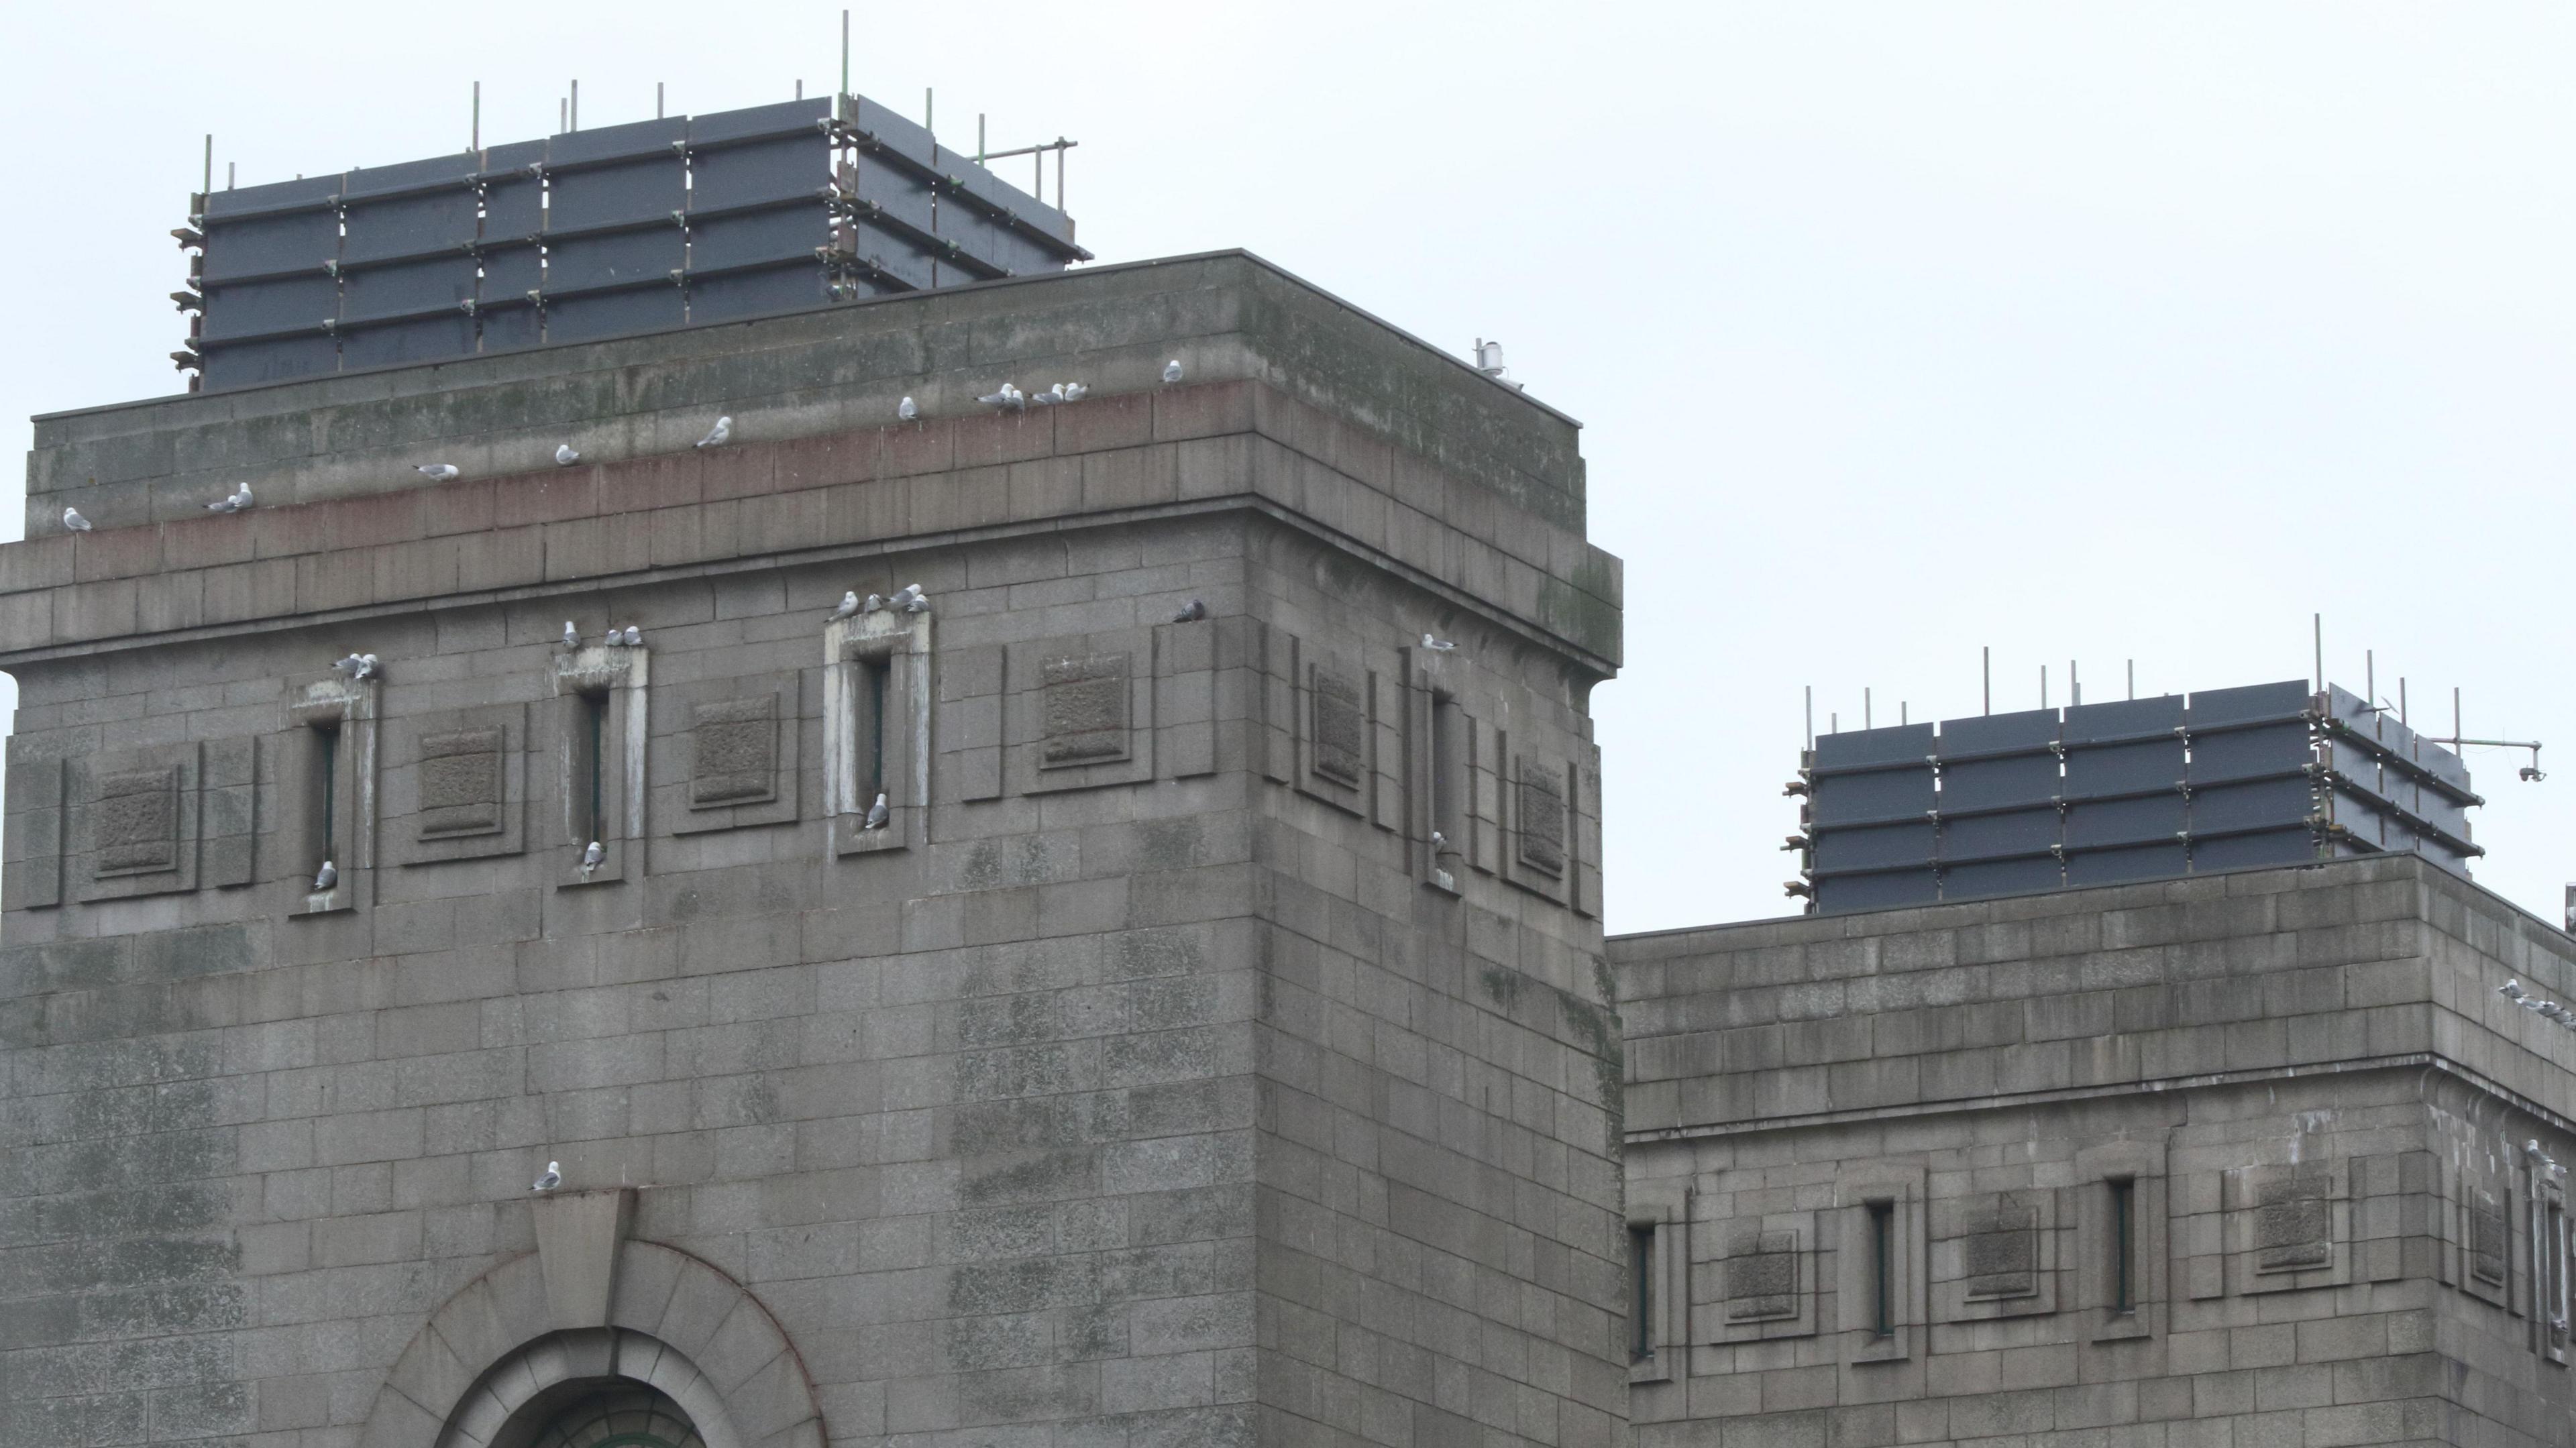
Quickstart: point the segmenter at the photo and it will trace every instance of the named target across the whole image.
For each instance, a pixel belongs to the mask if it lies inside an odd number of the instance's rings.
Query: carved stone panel
[[[1055,659],[1042,665],[1043,737],[1039,765],[1046,769],[1089,765],[1128,759],[1132,746],[1131,696],[1132,655],[1122,652]]]
[[[516,854],[523,849],[526,799],[526,708],[517,703],[402,717],[385,725],[386,747],[381,791],[382,845],[391,864],[406,866]]]
[[[2332,1253],[2332,1226],[2329,1202],[2331,1179],[2321,1164],[2276,1171],[2259,1184],[2254,1212],[2256,1271],[2265,1273],[2311,1270],[2330,1265]]]
[[[1003,776],[1010,792],[1037,793],[1149,782],[1155,777],[1158,719],[1156,684],[1160,668],[1153,629],[1136,628],[1007,645],[1003,651],[1001,717]]]
[[[1565,849],[1568,815],[1564,772],[1543,762],[1525,759],[1520,762],[1516,821],[1518,862],[1551,877],[1562,877],[1566,862]]]
[[[770,800],[776,798],[778,740],[777,695],[771,694],[699,704],[693,709],[691,733],[693,767],[690,802],[694,810]]]
[[[92,804],[93,877],[174,870],[177,864],[179,817],[179,777],[175,768],[161,767],[100,774],[95,781]]]
[[[2502,1202],[2492,1192],[2476,1191],[2467,1207],[2467,1253],[2468,1273],[2471,1279],[2498,1288],[2506,1286],[2509,1271],[2508,1224]]]
[[[420,837],[426,840],[500,831],[503,827],[505,729],[495,726],[424,734],[420,737],[417,820]]]
[[[2026,1297],[2037,1291],[2038,1255],[2038,1209],[2011,1197],[2001,1198],[1975,1221],[1965,1239],[1966,1296],[1971,1299]]]
[[[1798,1310],[1798,1237],[1794,1229],[1768,1232],[1753,1230],[1734,1233],[1725,1263],[1725,1317],[1731,1323],[1757,1322],[1794,1317]]]
[[[1309,693],[1311,711],[1312,772],[1352,789],[1360,788],[1367,771],[1366,722],[1359,680],[1341,670],[1318,663],[1311,667]]]
[[[1956,1322],[2052,1313],[2059,1309],[2059,1195],[2055,1190],[2034,1188],[1937,1201],[1933,1204],[1932,1293],[1937,1321]]]

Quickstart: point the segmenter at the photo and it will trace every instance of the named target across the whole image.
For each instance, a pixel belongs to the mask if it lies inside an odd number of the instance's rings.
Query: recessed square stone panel
[[[702,809],[765,801],[777,797],[777,695],[773,694],[700,704],[693,711],[692,735],[693,763],[690,800],[693,808]]]
[[[1726,1317],[1731,1324],[1794,1318],[1798,1311],[1798,1239],[1795,1231],[1739,1232],[1732,1239],[1725,1267]]]
[[[1367,771],[1366,721],[1359,680],[1318,663],[1311,668],[1309,694],[1312,712],[1312,767],[1315,773],[1354,790],[1360,787]]]
[[[1063,658],[1046,663],[1042,668],[1043,732],[1040,767],[1049,769],[1125,760],[1131,751],[1131,654],[1117,653]]]
[[[180,816],[178,770],[165,767],[105,773],[97,777],[92,802],[93,876],[103,877],[174,870],[177,866]]]
[[[2500,1288],[2506,1285],[2508,1273],[2508,1224],[2501,1203],[2489,1192],[2475,1191],[2467,1208],[2467,1258],[2470,1276],[2475,1280]]]
[[[2038,1209],[2011,1198],[2003,1198],[1977,1220],[1964,1240],[1964,1263],[1967,1274],[1965,1294],[1969,1299],[1992,1299],[2030,1296],[2037,1291],[2038,1249],[2037,1239]]]
[[[420,741],[418,814],[419,834],[425,840],[501,831],[504,824],[503,755],[506,731],[498,726],[424,734]]]
[[[2328,1266],[2332,1259],[2331,1178],[2321,1166],[2281,1171],[2267,1178],[2258,1188],[2254,1223],[2257,1272],[2310,1271]]]
[[[1521,762],[1517,804],[1519,863],[1552,877],[1563,876],[1568,817],[1565,780],[1562,771],[1526,759]]]

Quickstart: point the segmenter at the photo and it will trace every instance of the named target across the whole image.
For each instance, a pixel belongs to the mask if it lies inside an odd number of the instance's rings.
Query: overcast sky
[[[2445,734],[2455,684],[2473,735],[2545,738],[2565,749],[2566,774],[2519,785],[2510,753],[2474,750],[2486,884],[2553,922],[2568,878],[2576,757],[2565,647],[2571,427],[2570,11],[2550,4],[1421,4],[874,6],[859,16],[854,87],[912,114],[935,85],[942,134],[966,142],[985,111],[994,147],[1075,137],[1067,204],[1104,262],[1240,245],[1444,347],[1499,337],[1530,391],[1585,421],[1593,538],[1627,560],[1627,671],[1594,695],[1607,776],[1609,923],[1628,932],[1784,913],[1802,690],[1853,726],[1871,688],[1879,722],[1976,711],[1980,644],[1993,646],[1998,708],[2035,706],[2044,663],[2058,704],[2073,659],[2090,698],[2148,694],[2306,676],[2312,610],[2325,612],[2329,674],[2358,688],[2369,647],[2385,694],[2407,676],[2417,724]],[[231,4],[21,6],[0,63],[9,205],[0,243],[13,335],[0,353],[0,416],[23,451],[26,415],[173,391],[180,224],[209,130],[244,185],[465,147],[471,82],[482,81],[487,142],[543,136],[576,77],[585,127],[650,117],[659,80],[674,114],[778,101],[837,79],[837,4]]]

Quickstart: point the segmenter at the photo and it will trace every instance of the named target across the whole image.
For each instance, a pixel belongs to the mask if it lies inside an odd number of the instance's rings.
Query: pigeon
[[[866,815],[863,828],[867,830],[879,830],[886,827],[889,817],[887,794],[880,792]]]
[[[532,1184],[531,1192],[542,1193],[553,1191],[561,1185],[562,1181],[559,1162],[550,1160],[544,1172],[538,1176]]]
[[[1182,364],[1177,358],[1168,362],[1161,375],[1162,381],[1167,384],[1177,384],[1183,379],[1184,373]]]
[[[898,420],[908,422],[917,420],[920,411],[913,397],[908,395],[901,398],[897,410]]]
[[[875,593],[871,593],[867,597],[861,609],[862,613],[873,613],[881,611],[885,608],[886,603],[883,597]]]
[[[581,857],[581,869],[585,875],[593,871],[604,861],[604,848],[600,841],[595,840],[588,843]]]
[[[315,877],[313,888],[314,893],[328,892],[335,887],[338,877],[336,868],[333,862],[326,860],[321,865]]]
[[[580,636],[572,621],[566,621],[563,628],[562,640],[565,647],[577,649],[580,645]]]
[[[1193,598],[1173,616],[1173,623],[1185,623],[1203,620],[1208,616],[1207,608],[1202,599]]]
[[[2497,988],[2497,993],[2504,996],[2510,1000],[2521,1000],[2525,994],[2517,979],[2509,979],[2505,984]]]
[[[834,610],[828,615],[828,619],[835,620],[847,618],[859,612],[861,607],[861,600],[854,590],[846,592]],[[876,596],[870,595],[871,601]]]
[[[1457,645],[1452,641],[1441,640],[1427,632],[1422,635],[1421,645],[1424,649],[1435,652],[1447,652],[1454,651]]]
[[[436,481],[454,480],[460,476],[460,470],[451,464],[438,463],[417,466],[416,471],[427,478]]]
[[[94,525],[74,507],[65,507],[62,516],[62,521],[66,530],[76,532],[93,531]]]
[[[713,427],[695,446],[700,449],[725,445],[732,439],[733,420],[728,416],[720,416]]]
[[[623,641],[625,646],[632,648],[641,646],[642,642],[640,628],[630,624],[623,630]]]
[[[1087,395],[1088,387],[1084,384],[1075,382],[1071,383],[1059,384],[1061,397],[1064,402],[1071,403],[1080,401]]]
[[[562,443],[554,452],[554,461],[559,466],[571,466],[581,461],[581,454],[568,443]]]

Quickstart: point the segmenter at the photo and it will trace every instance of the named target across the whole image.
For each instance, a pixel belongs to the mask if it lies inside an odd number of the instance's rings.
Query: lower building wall
[[[1649,1144],[1631,1148],[1629,1215],[1671,1259],[1648,1273],[1676,1299],[1648,1309],[1652,1351],[1631,1370],[1638,1448],[1715,1444],[1826,1448],[2012,1440],[2109,1445],[2563,1444],[2576,1440],[2564,1329],[2549,1326],[2568,1271],[2562,1173],[2528,1151],[2454,1076],[2416,1069],[2372,1071]],[[2541,1151],[2563,1160],[2572,1149],[2562,1138]]]

